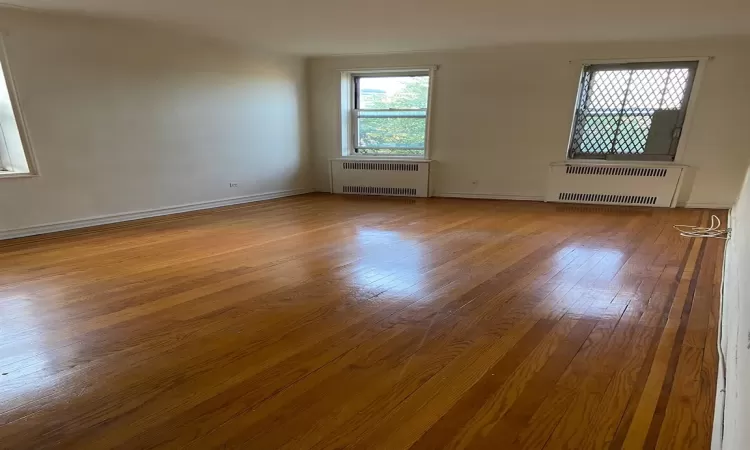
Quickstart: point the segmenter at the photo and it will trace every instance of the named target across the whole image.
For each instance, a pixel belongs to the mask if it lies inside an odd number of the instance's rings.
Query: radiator
[[[429,187],[429,161],[392,161],[334,159],[330,161],[331,167],[331,178],[332,192],[339,194],[375,195],[419,197],[428,197]]]
[[[678,187],[685,166],[669,165],[659,166],[619,165],[559,163],[550,165],[546,202],[554,202],[629,205],[660,207],[674,207]]]

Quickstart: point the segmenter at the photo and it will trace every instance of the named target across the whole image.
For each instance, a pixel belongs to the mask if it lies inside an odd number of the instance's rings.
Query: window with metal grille
[[[9,72],[7,59],[3,43],[0,37],[0,178],[32,174],[36,173],[25,132],[23,119],[20,113],[19,105],[13,83],[13,78]]]
[[[569,158],[647,160],[674,160],[698,63],[694,61],[587,65],[583,70],[569,149]]]
[[[426,156],[430,83],[430,73],[424,71],[408,72],[355,74],[351,77],[354,101],[351,116],[351,137],[350,154],[370,156],[411,156],[422,157]]]

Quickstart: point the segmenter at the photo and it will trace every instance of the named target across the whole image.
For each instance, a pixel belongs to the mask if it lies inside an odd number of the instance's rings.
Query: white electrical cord
[[[681,236],[690,237],[702,237],[713,238],[728,239],[728,235],[727,230],[721,229],[721,222],[718,216],[712,214],[711,221],[711,227],[704,227],[688,225],[674,225],[673,228],[679,231]]]

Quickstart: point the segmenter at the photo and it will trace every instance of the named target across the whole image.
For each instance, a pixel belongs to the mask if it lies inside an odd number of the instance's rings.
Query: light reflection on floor
[[[52,335],[51,327],[47,327],[43,321],[42,311],[37,311],[35,307],[40,303],[25,296],[17,295],[4,297],[0,293],[0,406],[0,413],[10,410],[33,399],[43,397],[54,391],[59,381],[60,368],[54,362],[66,358],[71,352],[75,352],[75,344],[60,349],[58,340]]]
[[[583,284],[574,276],[560,284],[574,286],[570,291],[564,288],[560,291],[564,293],[561,298],[562,305],[567,308],[569,316],[585,319],[600,319],[616,310],[616,308],[603,307],[596,309],[588,308],[590,304],[606,305],[616,301],[619,290],[613,287],[617,286],[617,279],[628,255],[619,248],[606,247],[600,243],[586,243],[582,242],[565,246],[555,253],[554,258],[556,262],[561,262],[573,255],[580,261],[587,261],[594,266],[590,272],[598,274]]]
[[[403,290],[424,280],[424,259],[425,251],[424,244],[417,240],[409,237],[404,233],[380,230],[373,228],[363,227],[358,229],[354,238],[356,243],[357,266],[347,281],[352,287],[371,289],[375,293],[386,289],[390,292]]]
[[[602,256],[604,260],[613,264],[621,263],[625,255],[619,248],[609,248],[598,245],[593,246],[582,243],[577,243],[563,247],[557,251],[554,255],[555,260],[562,260],[569,252],[574,251],[582,257],[592,257],[596,255]]]

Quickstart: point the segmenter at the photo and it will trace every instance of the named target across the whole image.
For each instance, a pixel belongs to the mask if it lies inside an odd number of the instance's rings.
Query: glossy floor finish
[[[309,195],[105,227],[99,229],[0,243],[0,448],[17,449],[191,448],[294,449],[382,448],[591,449],[709,449],[717,370],[717,329],[723,241],[679,238],[672,224],[708,222],[709,211],[595,207],[516,202],[436,199],[418,200]]]

